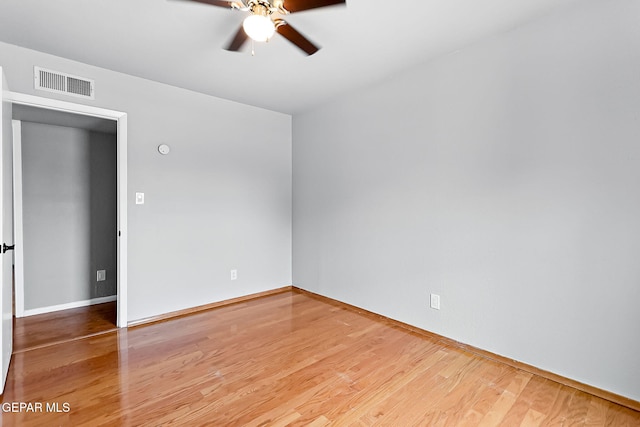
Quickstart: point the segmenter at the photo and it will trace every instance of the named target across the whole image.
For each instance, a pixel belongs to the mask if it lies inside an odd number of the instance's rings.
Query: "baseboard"
[[[18,317],[26,317],[41,314],[64,310],[81,307],[110,302],[116,301],[118,296],[114,295],[113,296],[101,297],[91,299],[50,306],[26,310],[24,310],[23,315]]]
[[[185,316],[199,312],[221,307],[244,302],[285,292],[292,291],[292,285],[279,288],[230,299],[203,305],[181,310],[171,312],[159,315],[128,322],[128,327],[136,327],[158,322],[166,321],[175,318]]]
[[[525,363],[502,356],[452,339],[429,331],[370,311],[353,305],[318,294],[293,286],[292,291],[309,296],[336,306],[348,309],[386,323],[392,326],[399,327],[410,331],[439,341],[446,345],[459,348],[484,358],[503,363],[517,369],[537,375],[541,377],[595,396],[636,411],[640,411],[640,402],[596,387],[579,382]]]

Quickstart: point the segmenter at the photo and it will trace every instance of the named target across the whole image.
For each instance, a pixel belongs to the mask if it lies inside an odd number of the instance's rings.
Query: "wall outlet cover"
[[[97,281],[105,281],[106,279],[106,270],[98,270],[97,273]]]
[[[437,310],[440,310],[440,296],[436,294],[430,294],[430,307]]]

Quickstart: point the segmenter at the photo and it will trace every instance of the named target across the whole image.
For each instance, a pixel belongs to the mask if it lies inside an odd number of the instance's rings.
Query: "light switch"
[[[136,194],[135,201],[136,199],[136,204],[144,204],[144,193],[137,192]]]
[[[436,294],[430,294],[430,307],[437,310],[440,310],[440,296]]]

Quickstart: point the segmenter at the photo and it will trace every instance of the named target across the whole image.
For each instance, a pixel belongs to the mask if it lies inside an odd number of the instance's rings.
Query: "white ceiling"
[[[335,6],[295,13],[285,18],[290,24],[323,49],[309,58],[278,34],[267,44],[256,44],[256,56],[252,57],[248,50],[241,53],[222,50],[240,25],[246,13],[182,0],[0,0],[0,41],[6,42],[101,67],[240,102],[292,114],[322,102],[340,93],[381,79],[400,70],[463,47],[495,34],[505,32],[579,0],[347,0],[347,6]]]

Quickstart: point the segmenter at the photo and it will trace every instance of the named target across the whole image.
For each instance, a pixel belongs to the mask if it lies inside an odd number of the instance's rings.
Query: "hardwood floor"
[[[139,426],[143,425],[272,426],[298,425],[319,426],[499,426],[571,425],[576,426],[640,426],[640,413],[444,343],[297,292],[285,292],[180,318],[15,353],[2,402],[41,403],[43,412],[2,413],[2,425],[39,426]],[[47,412],[47,403],[51,411],[57,403],[58,412]]]
[[[116,329],[116,301],[43,314],[20,318],[14,318],[14,335],[13,352],[17,353],[39,347],[65,342]]]

